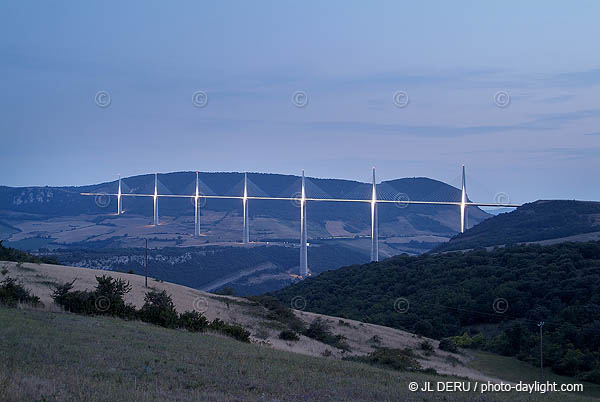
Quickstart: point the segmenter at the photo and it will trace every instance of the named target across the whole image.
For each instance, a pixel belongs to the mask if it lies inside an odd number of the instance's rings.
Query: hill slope
[[[478,335],[476,343],[480,347],[535,363],[538,359],[539,332],[538,321],[545,321],[544,363],[557,372],[600,383],[600,242],[564,243],[551,246],[514,246],[487,251],[481,250],[464,253],[428,254],[416,257],[398,256],[379,263],[352,266],[326,272],[314,278],[310,278],[274,293],[281,301],[288,302],[295,297],[304,297],[308,311],[340,316],[407,330],[435,338],[458,335],[468,332],[472,335]]]
[[[341,335],[345,337],[350,350],[344,351],[303,335],[296,342],[282,341],[278,336],[282,328],[280,322],[272,318],[264,307],[244,298],[217,295],[166,282],[159,281],[149,278],[148,287],[154,290],[164,290],[171,295],[176,308],[180,312],[191,310],[201,310],[209,320],[220,319],[228,323],[238,323],[251,332],[253,341],[276,349],[314,356],[326,354],[334,360],[350,355],[365,355],[373,351],[375,346],[418,349],[420,343],[425,339],[401,330],[350,320],[346,320],[299,310],[293,310],[294,314],[307,326],[319,317],[330,324],[335,335]],[[144,277],[137,275],[56,265],[27,263],[20,265],[9,262],[0,262],[0,269],[7,269],[0,276],[0,281],[5,277],[17,278],[39,298],[48,310],[53,311],[57,310],[51,299],[54,285],[76,280],[74,290],[92,290],[96,285],[96,276],[107,275],[129,281],[133,289],[124,299],[138,308],[143,305],[145,293],[150,289],[144,287]],[[434,369],[438,372],[489,381],[490,377],[465,366],[470,356],[458,356],[459,366],[447,360],[449,353],[438,350],[436,354],[419,357],[423,367]],[[428,340],[437,348],[438,342],[434,340]],[[377,337],[379,341],[376,345],[370,340]]]
[[[456,235],[448,242],[437,247],[432,251],[437,252],[469,249],[516,243],[559,240],[590,240],[599,238],[600,230],[600,202],[561,200],[542,200],[524,205],[511,212],[502,214],[486,220],[469,229],[464,233]],[[581,239],[571,238],[579,235]]]
[[[408,382],[466,381],[455,377],[440,377],[426,374],[394,372],[353,362],[306,356],[243,343],[209,334],[201,334],[170,330],[142,323],[102,317],[88,317],[69,314],[0,308],[0,321],[8,325],[0,325],[0,381],[3,401],[12,402],[27,400],[129,401],[153,400],[190,401],[367,401],[438,401],[440,396],[431,392],[408,392]],[[485,401],[589,401],[593,399],[575,394],[556,393],[543,395],[512,392],[485,394]],[[473,401],[473,393],[453,392],[452,401]]]

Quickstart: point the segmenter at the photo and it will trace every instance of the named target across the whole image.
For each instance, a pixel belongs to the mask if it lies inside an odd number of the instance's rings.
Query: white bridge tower
[[[301,193],[300,206],[301,210],[300,225],[300,276],[304,278],[308,275],[307,254],[307,239],[306,206],[305,179],[304,170],[302,170],[301,185]]]
[[[199,173],[200,172],[196,171],[196,175],[195,192],[194,199],[195,219],[194,226],[195,228],[194,233],[194,237],[198,238],[200,235],[200,214],[199,191]]]
[[[118,184],[117,203],[117,215],[123,214],[122,213],[122,194],[121,181],[121,177],[119,173],[118,178]]]
[[[466,228],[467,210],[467,203],[468,199],[466,191],[465,167],[463,164],[462,169],[462,182],[461,191],[460,214],[460,220],[461,218],[460,226],[460,230],[463,234]]]
[[[248,202],[247,179],[247,172],[244,175],[244,189],[242,201],[243,201],[243,244],[249,244],[249,225],[248,218],[249,220],[248,213]]]
[[[155,173],[154,194],[153,193],[154,209],[154,226],[158,226],[159,224],[158,202],[158,184],[157,173]]]
[[[378,238],[378,225],[377,202],[376,177],[375,167],[373,167],[372,172],[372,187],[371,210],[371,261],[375,262],[379,261]]]

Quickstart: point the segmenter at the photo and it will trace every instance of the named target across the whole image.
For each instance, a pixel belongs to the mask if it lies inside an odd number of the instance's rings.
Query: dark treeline
[[[402,255],[377,263],[350,266],[321,274],[274,293],[277,298],[288,304],[296,296],[305,297],[307,310],[320,313],[365,321],[407,330],[426,336],[437,338],[453,337],[457,344],[464,347],[475,347],[511,356],[539,365],[539,321],[545,321],[543,349],[544,364],[557,373],[577,377],[582,380],[600,382],[600,242],[583,243],[564,243],[552,246],[520,245],[496,249],[492,251],[478,250],[466,253],[431,254],[414,257]]]
[[[54,256],[44,257],[38,257],[14,248],[6,247],[2,244],[2,240],[0,240],[0,261],[8,261],[26,263],[40,263],[59,264],[58,260]]]
[[[585,233],[600,231],[600,222],[596,219],[600,211],[600,202],[565,200],[544,200],[527,204],[509,213],[504,213],[479,223],[464,233],[460,233],[448,242],[437,247],[434,251],[438,252],[469,249],[508,244],[514,244],[560,238]]]

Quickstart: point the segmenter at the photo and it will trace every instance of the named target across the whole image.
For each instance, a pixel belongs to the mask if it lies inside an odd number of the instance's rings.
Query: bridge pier
[[[467,200],[468,200],[466,192],[465,166],[462,164],[462,181],[461,192],[460,215],[460,230],[463,234],[466,228],[467,210]]]
[[[249,225],[248,218],[249,220],[248,213],[248,202],[247,179],[247,172],[244,175],[244,184],[243,207],[243,244],[249,244]]]
[[[195,212],[194,233],[194,237],[198,238],[200,235],[200,215],[199,192],[199,173],[200,172],[196,171],[196,182],[195,189],[194,204]]]
[[[373,167],[372,172],[372,188],[371,211],[371,261],[375,262],[379,261],[378,246],[378,225],[377,202],[376,180],[375,173],[375,167]]]
[[[300,224],[300,276],[304,278],[308,275],[307,254],[307,236],[306,213],[306,204],[305,181],[304,170],[302,170],[301,187],[301,201],[300,205],[301,211]]]
[[[159,224],[158,202],[158,184],[157,173],[155,173],[155,182],[153,199],[154,203],[154,226],[158,226]]]
[[[118,178],[118,184],[117,203],[117,215],[123,214],[122,213],[122,196],[121,181],[121,177],[119,173]]]

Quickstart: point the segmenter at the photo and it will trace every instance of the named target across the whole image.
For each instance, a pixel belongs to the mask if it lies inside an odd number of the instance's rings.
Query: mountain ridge
[[[454,251],[519,243],[528,243],[563,239],[578,235],[589,234],[600,231],[600,202],[592,201],[564,200],[540,200],[525,204],[511,212],[497,215],[451,238],[449,242],[438,246],[431,251],[438,252]]]

